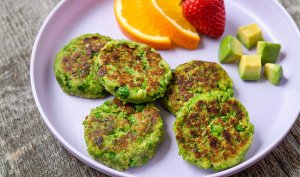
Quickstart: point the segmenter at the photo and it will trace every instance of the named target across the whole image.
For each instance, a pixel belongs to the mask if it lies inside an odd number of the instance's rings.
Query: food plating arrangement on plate
[[[63,33],[69,30],[69,35],[59,37],[63,27],[58,28],[55,34],[60,41],[50,42],[52,49],[47,52],[47,68],[47,83],[43,91],[36,88],[35,98],[40,97],[51,97],[47,110],[43,108],[43,102],[39,108],[47,124],[58,139],[72,154],[91,166],[113,176],[166,176],[184,172],[187,176],[216,175],[229,175],[246,168],[268,153],[284,136],[293,123],[292,117],[285,130],[262,149],[263,130],[272,118],[262,118],[274,110],[274,128],[285,111],[278,111],[281,106],[274,106],[275,109],[261,107],[262,104],[272,102],[273,96],[279,92],[276,102],[289,100],[282,90],[287,90],[295,85],[288,87],[291,74],[286,68],[290,59],[285,47],[286,41],[274,38],[266,24],[243,11],[245,17],[238,18],[232,11],[247,6],[247,1],[241,4],[219,0],[175,0],[171,1],[159,0],[136,0],[94,1],[90,0],[76,11],[81,14],[80,23],[71,18],[76,16],[70,12],[67,18],[71,25]],[[56,11],[72,6],[72,1],[61,2]],[[173,173],[159,171],[175,168]],[[39,79],[34,79],[33,86],[37,85]],[[256,95],[259,89],[265,94]],[[89,25],[98,18],[97,24]],[[46,96],[39,96],[44,91]],[[56,118],[48,120],[47,116]],[[275,131],[271,125],[270,131]],[[63,127],[73,127],[68,130]],[[273,95],[266,94],[273,91]],[[258,152],[262,153],[256,158]],[[147,173],[146,169],[152,171]]]

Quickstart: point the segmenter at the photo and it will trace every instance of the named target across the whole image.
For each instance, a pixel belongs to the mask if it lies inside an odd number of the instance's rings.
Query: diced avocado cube
[[[274,85],[279,85],[280,82],[283,75],[283,71],[281,66],[277,64],[270,63],[266,63],[265,65],[264,76]]]
[[[232,63],[237,61],[240,60],[240,59],[243,54],[242,48],[242,44],[234,37],[231,35],[229,35],[222,39],[222,40],[220,44],[219,51],[219,61],[222,63]]]
[[[251,24],[249,25],[240,27],[238,30],[237,35],[237,37],[246,48],[250,49],[256,46],[258,41],[263,41],[263,38],[262,31],[258,25],[256,24]]]
[[[280,44],[268,42],[263,41],[259,41],[257,45],[257,55],[261,55],[262,63],[262,64],[269,63],[274,63],[276,62],[280,52],[281,46]]]
[[[239,74],[241,79],[246,80],[258,80],[260,79],[261,71],[261,56],[257,55],[243,55],[239,63]]]

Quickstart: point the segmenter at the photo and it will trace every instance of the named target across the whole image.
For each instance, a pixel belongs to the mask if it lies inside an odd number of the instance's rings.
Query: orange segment
[[[165,15],[173,20],[180,26],[184,29],[186,29],[189,34],[189,31],[196,33],[196,31],[194,27],[184,18],[181,6],[180,4],[181,0],[174,0],[170,1],[162,0],[154,0],[153,3],[159,7],[160,9]],[[196,36],[195,33],[194,35]],[[155,3],[156,1],[156,4]]]
[[[118,22],[121,29],[130,39],[147,44],[157,49],[168,49],[171,47],[171,43],[170,39],[166,35],[162,35],[159,29],[154,25],[155,21],[151,15],[150,16],[151,12],[145,10],[145,7],[151,5],[151,2],[148,0],[115,0],[115,4],[114,8],[116,17]]]
[[[151,15],[153,19],[157,19],[155,24],[160,30],[163,35],[165,35],[169,36],[172,41],[180,46],[190,49],[194,49],[197,48],[198,44],[199,44],[200,38],[194,27],[187,21],[183,15],[181,6],[180,5],[181,0],[150,0],[152,5],[153,6],[148,6],[149,9],[154,8],[158,11],[157,12]],[[147,1],[149,0],[144,0]]]

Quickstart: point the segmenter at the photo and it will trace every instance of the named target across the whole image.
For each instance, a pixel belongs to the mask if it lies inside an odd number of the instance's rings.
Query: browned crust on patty
[[[236,160],[238,162],[242,159],[252,140],[253,130],[253,126],[249,121],[248,114],[243,105],[234,98],[231,98],[224,100],[219,99],[214,96],[207,94],[206,97],[199,95],[191,100],[186,104],[184,109],[180,111],[176,121],[174,125],[174,129],[176,134],[176,138],[182,154],[184,158],[194,157],[194,161],[197,165],[206,159],[211,163],[210,167],[205,168],[219,168],[220,163],[229,163],[227,162]],[[242,126],[241,130],[236,128],[236,126]],[[218,131],[213,129],[218,126]]]
[[[204,93],[216,90],[227,92],[228,91],[231,97],[233,93],[233,85],[232,81],[223,68],[218,64],[214,62],[209,62],[196,60],[186,63],[182,64],[177,67],[173,73],[173,77],[168,87],[165,95],[162,101],[167,109],[171,112],[175,114],[183,105],[186,102],[191,98],[197,93]]]
[[[65,55],[62,60],[61,65],[62,70],[67,73],[71,75],[74,78],[78,78],[83,79],[88,75],[90,74],[90,70],[92,67],[94,63],[94,59],[93,58],[95,54],[100,52],[100,51],[108,41],[107,37],[103,39],[98,36],[93,35],[89,36],[83,37],[79,39],[72,43],[72,46],[66,48]]]

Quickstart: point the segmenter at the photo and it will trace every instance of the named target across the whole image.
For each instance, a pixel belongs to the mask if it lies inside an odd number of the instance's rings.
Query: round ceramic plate
[[[300,44],[299,31],[292,19],[280,4],[275,0],[264,1],[254,0],[226,1],[226,10],[227,14],[226,30],[223,36],[230,34],[235,35],[239,26],[256,23],[262,28],[265,40],[282,44],[282,49],[278,64],[283,65],[284,77],[280,86],[273,86],[265,79],[255,82],[243,82],[239,77],[236,64],[222,65],[234,81],[235,96],[244,104],[250,114],[250,119],[255,127],[254,141],[245,159],[241,164],[226,170],[218,172],[207,170],[199,169],[183,160],[178,154],[178,149],[172,128],[175,117],[160,107],[165,124],[165,141],[161,144],[155,157],[142,167],[134,168],[122,172],[111,169],[94,160],[88,155],[86,145],[84,141],[82,122],[91,109],[101,105],[107,99],[85,99],[67,95],[61,90],[54,76],[53,67],[54,58],[57,52],[74,37],[86,33],[98,33],[109,36],[115,39],[122,39],[126,38],[120,30],[114,16],[112,0],[91,0],[79,1],[67,0],[60,2],[48,17],[39,32],[33,48],[31,62],[31,81],[33,93],[37,106],[47,126],[62,145],[76,157],[93,168],[112,176],[139,176],[148,177],[171,176],[175,177],[184,175],[189,177],[209,175],[213,176],[230,175],[238,172],[254,164],[270,152],[282,139],[287,133],[295,121],[300,109],[300,75],[299,68]],[[172,68],[190,60],[197,59],[217,62],[218,48],[221,39],[213,39],[202,37],[200,47],[195,50],[186,50],[176,46],[171,50],[159,51]],[[248,54],[255,53],[255,50],[249,51],[244,48],[244,53]]]

